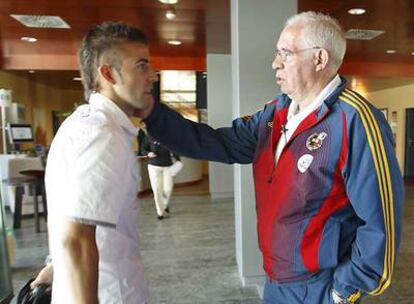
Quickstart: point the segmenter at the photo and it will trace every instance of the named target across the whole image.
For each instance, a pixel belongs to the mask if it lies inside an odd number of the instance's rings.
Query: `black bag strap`
[[[29,295],[30,297],[31,292],[31,288],[30,285],[34,280],[35,279],[30,279],[23,287],[19,292],[17,300],[17,304],[23,304],[27,303],[27,299]]]
[[[49,286],[50,285],[45,284],[41,284],[35,288],[32,293],[34,299],[33,304],[50,304],[51,301],[50,296],[46,291]]]
[[[30,279],[19,292],[17,300],[17,304],[47,304],[51,302],[50,296],[46,291],[49,286],[49,285],[45,284],[41,284],[34,289],[32,290],[30,286],[30,285],[34,280],[35,279]]]

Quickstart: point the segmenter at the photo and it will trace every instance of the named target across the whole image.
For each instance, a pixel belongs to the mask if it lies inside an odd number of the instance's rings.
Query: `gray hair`
[[[311,11],[300,13],[291,17],[286,21],[285,28],[289,26],[303,25],[302,36],[304,47],[321,47],[327,51],[332,59],[332,68],[338,69],[342,63],[346,50],[346,40],[344,31],[337,20],[325,14]]]

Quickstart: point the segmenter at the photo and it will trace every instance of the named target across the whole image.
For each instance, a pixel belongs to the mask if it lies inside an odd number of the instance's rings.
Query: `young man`
[[[52,297],[52,303],[88,303],[148,303],[148,294],[138,241],[137,226],[137,186],[136,159],[132,148],[138,132],[129,119],[134,111],[147,107],[151,99],[152,84],[156,76],[150,64],[148,44],[145,34],[136,29],[120,23],[105,23],[92,28],[83,39],[79,54],[81,73],[88,104],[80,106],[62,125],[53,141],[49,154],[46,170],[46,189],[48,198],[50,247],[54,270]]]
[[[337,74],[346,50],[345,35],[337,21],[328,16],[312,12],[306,12],[290,17],[278,40],[273,65],[277,82],[283,94],[266,104],[263,110],[250,117],[236,119],[231,127],[214,130],[206,125],[193,123],[159,103],[136,112],[146,123],[148,132],[156,139],[181,155],[229,163],[253,163],[259,243],[267,276],[264,292],[264,303],[287,303],[291,304],[312,303],[357,303],[363,294],[380,295],[390,284],[400,238],[404,186],[394,151],[391,131],[381,112],[356,93],[347,88],[346,80]]]

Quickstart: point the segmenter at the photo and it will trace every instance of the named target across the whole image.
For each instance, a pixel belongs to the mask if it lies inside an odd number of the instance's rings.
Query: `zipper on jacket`
[[[315,123],[309,126],[303,130],[300,130],[300,132],[294,132],[283,148],[279,157],[278,164],[280,160],[281,159],[284,152],[288,146],[293,140],[298,135],[303,132],[307,130],[317,124],[322,120],[323,120],[328,113],[330,111],[326,111]],[[267,180],[268,184],[272,183],[273,179],[273,174],[274,176],[275,170],[277,165],[275,159],[275,155],[277,148],[277,143],[273,155],[273,164],[271,172]],[[282,124],[282,128],[286,128],[283,126]]]

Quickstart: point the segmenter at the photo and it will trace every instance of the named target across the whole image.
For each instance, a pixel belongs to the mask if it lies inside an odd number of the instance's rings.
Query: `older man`
[[[125,303],[148,303],[148,294],[138,241],[137,226],[137,187],[136,160],[133,147],[138,131],[129,119],[135,110],[148,107],[153,82],[157,76],[151,66],[147,39],[144,32],[121,23],[105,23],[92,28],[84,37],[79,53],[81,72],[88,104],[79,107],[62,125],[52,143],[46,169],[46,189],[48,198],[50,247],[54,269],[52,297],[52,303],[100,304]],[[45,269],[38,281],[50,278],[50,267]]]
[[[386,121],[381,113],[357,93],[347,88],[347,81],[336,74],[345,55],[346,43],[343,31],[337,22],[329,16],[312,12],[306,12],[290,17],[277,42],[273,67],[276,73],[276,80],[283,94],[266,104],[263,109],[251,116],[234,120],[232,127],[213,129],[206,125],[190,122],[160,103],[136,114],[146,117],[145,122],[151,135],[182,155],[228,163],[253,163],[259,243],[267,276],[264,292],[264,303],[357,303],[363,294],[380,295],[390,284],[400,237],[403,196],[403,183],[394,152],[392,136]]]

